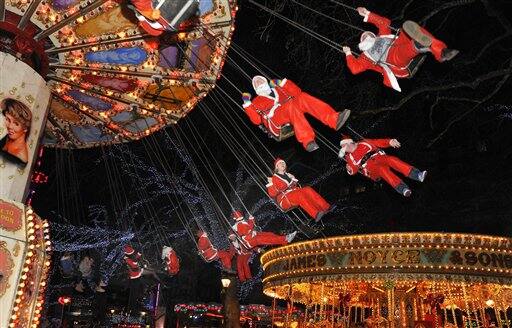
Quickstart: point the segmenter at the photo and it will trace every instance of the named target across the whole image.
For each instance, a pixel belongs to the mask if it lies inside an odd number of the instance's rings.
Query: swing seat
[[[262,130],[270,137],[278,142],[283,141],[295,135],[293,128],[291,124],[286,124],[281,126],[279,136],[276,136],[268,131],[265,126],[261,125],[259,126],[261,130]]]
[[[422,55],[417,56],[411,60],[412,61],[408,64],[407,69],[409,74],[407,78],[412,78],[416,73],[425,60],[426,58],[426,54],[422,54]]]

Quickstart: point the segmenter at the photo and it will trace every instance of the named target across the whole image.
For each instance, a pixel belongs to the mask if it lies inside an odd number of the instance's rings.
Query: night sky
[[[382,85],[380,74],[369,72],[354,76],[347,70],[343,54],[308,36],[302,31],[270,16],[245,0],[240,2],[234,42],[278,74],[294,81],[309,93],[322,99],[338,109],[348,108],[354,111],[348,125],[367,138],[395,137],[402,142],[402,149],[388,151],[421,169],[429,170],[424,184],[409,182],[414,194],[407,200],[386,185],[372,182],[361,176],[348,176],[335,153],[319,141],[320,149],[312,153],[306,153],[294,138],[278,143],[268,138],[255,126],[249,127],[273,155],[282,157],[289,163],[289,169],[304,185],[331,170],[315,187],[329,202],[337,205],[337,212],[325,216],[323,223],[315,226],[320,232],[315,236],[392,231],[442,231],[478,233],[510,236],[512,231],[512,171],[509,163],[512,158],[512,24],[506,12],[505,1],[380,1],[345,2],[390,17],[396,27],[406,18],[425,23],[430,32],[461,52],[452,62],[440,64],[429,56],[414,78],[400,81],[402,92],[398,93]],[[109,155],[113,149],[100,148],[84,150],[46,150],[42,168],[49,176],[49,183],[38,187],[33,205],[40,214],[51,221],[92,226],[88,210],[91,205],[105,206],[109,216],[103,223],[106,227],[122,230],[148,229],[144,223],[164,205],[162,200],[151,201],[152,210],[138,210],[129,222],[120,222],[118,213],[141,198],[133,178],[123,173],[123,166]],[[240,94],[227,81],[233,82],[242,90],[252,91],[250,81],[235,68],[235,62],[250,76],[259,73],[231,49],[218,86],[189,116],[167,131],[171,137],[176,129],[184,138],[194,126],[206,142],[192,143],[189,153],[204,176],[221,208],[229,213],[229,206],[205,168],[209,161],[199,154],[209,149],[233,183],[240,164],[239,150],[228,146],[204,113],[204,105],[229,128],[240,118],[249,122],[240,108],[218,108],[218,97],[225,97],[220,88],[241,104]],[[173,284],[185,281],[194,286],[193,291],[175,298],[189,301],[216,301],[218,287],[209,292],[207,287],[218,286],[219,273],[213,266],[203,264],[193,249],[192,241],[176,240],[184,268]],[[267,6],[341,45],[348,44],[355,50],[360,32],[320,16],[288,1],[266,1]],[[165,142],[165,132],[161,132],[123,147],[159,170],[181,170],[173,153],[166,153],[167,164],[150,153]],[[358,15],[329,1],[296,0],[336,18],[363,28],[372,29]],[[291,231],[294,227],[287,218],[279,217],[265,223],[266,229]],[[314,121],[313,126],[337,147],[344,129],[337,133]],[[158,222],[167,233],[183,230],[181,221],[171,217]],[[274,161],[248,131],[240,140],[253,140],[255,149],[272,167]],[[265,195],[254,186],[243,201],[250,207]],[[261,289],[257,287],[244,302],[265,301],[259,295]],[[232,194],[228,183],[222,180],[226,194]],[[257,273],[258,263],[255,259],[252,272]],[[153,242],[155,249],[162,246]]]

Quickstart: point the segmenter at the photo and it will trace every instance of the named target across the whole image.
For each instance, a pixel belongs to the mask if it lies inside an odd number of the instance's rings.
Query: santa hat
[[[342,140],[340,142],[341,150],[340,148],[339,156],[342,157],[345,155],[347,145],[351,143],[353,143],[353,139],[347,136],[344,136]]]
[[[130,255],[134,253],[136,251],[129,245],[125,245],[123,249],[125,254],[128,255]]]
[[[274,168],[277,169],[278,164],[282,163],[281,162],[285,163],[285,162],[284,160],[280,158],[276,158],[274,164]]]
[[[232,213],[232,219],[233,219],[237,221],[243,220],[244,216],[243,218],[243,213],[240,211],[237,210]]]

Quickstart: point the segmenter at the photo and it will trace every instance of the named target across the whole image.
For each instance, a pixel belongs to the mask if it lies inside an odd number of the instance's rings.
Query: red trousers
[[[247,244],[250,248],[261,246],[272,245],[282,245],[287,244],[286,236],[278,235],[274,233],[270,232],[258,232],[253,236],[249,235],[243,236],[243,239]]]
[[[220,250],[219,252],[218,250],[218,258],[222,265],[224,269],[229,270],[231,270],[232,265],[231,260],[233,256],[233,253],[229,251],[224,250]]]
[[[414,57],[416,57],[419,53],[414,45],[414,41],[403,31],[401,31],[391,47],[390,47],[388,56],[386,60],[387,63],[394,65],[398,67],[406,67]],[[421,29],[423,32],[431,37],[433,41],[429,49],[435,58],[439,61],[441,60],[441,56],[442,50],[446,48],[446,44],[432,36],[429,32],[422,28]]]
[[[281,126],[289,123],[292,125],[295,133],[296,139],[305,147],[311,142],[315,140],[315,133],[304,115],[308,114],[319,120],[324,124],[334,129],[336,128],[339,113],[334,110],[330,105],[302,91],[301,93],[282,105],[279,109],[276,110],[271,120],[276,125]]]
[[[329,203],[311,187],[307,186],[306,187],[298,188],[289,192],[281,198],[279,202],[280,206],[285,210],[289,209],[296,206],[300,207],[310,216],[315,219],[317,215],[320,211],[327,211],[330,207]]]
[[[371,179],[376,180],[382,179],[394,188],[396,188],[403,181],[391,170],[395,170],[405,176],[408,176],[413,168],[412,166],[404,162],[398,158],[394,156],[388,155],[376,155],[368,160],[366,168]]]
[[[249,265],[249,261],[251,256],[251,252],[246,254],[238,254],[236,259],[237,267],[237,271],[239,279],[242,282],[251,279],[252,277],[251,271]]]

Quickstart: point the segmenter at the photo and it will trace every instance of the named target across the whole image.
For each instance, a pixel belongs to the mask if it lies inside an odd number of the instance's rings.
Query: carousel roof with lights
[[[505,304],[512,304],[512,239],[508,238],[468,234],[442,233],[386,233],[337,237],[301,242],[273,249],[265,253],[261,258],[265,275],[263,281],[265,294],[284,299],[291,297],[296,301],[308,304],[313,303],[321,303],[327,299],[337,298],[344,293],[355,295],[370,295],[394,288],[409,292],[413,291],[426,297],[428,294],[437,293],[461,300],[463,296],[483,299],[493,294],[499,295]]]
[[[75,0],[9,0],[0,2],[0,51],[11,53],[31,66],[47,80],[53,94],[44,139],[45,146],[69,148],[82,148],[135,140],[152,133],[183,118],[214,86],[220,75],[233,30],[236,5],[234,0],[206,0],[194,1],[194,10],[172,31],[168,31],[158,36],[151,35],[141,28],[138,20],[128,1]],[[160,11],[172,17],[178,13],[182,2],[184,6],[188,0],[164,1]]]

